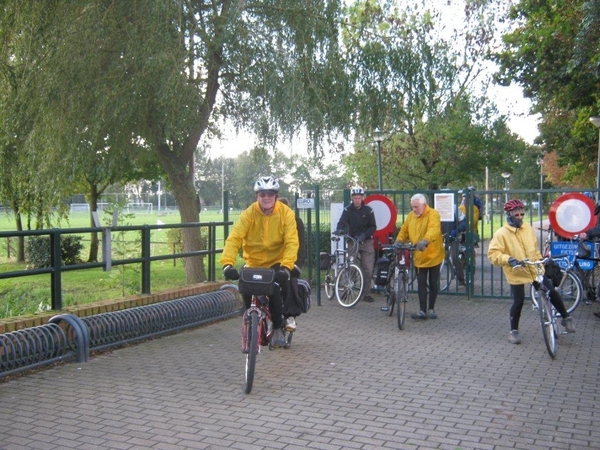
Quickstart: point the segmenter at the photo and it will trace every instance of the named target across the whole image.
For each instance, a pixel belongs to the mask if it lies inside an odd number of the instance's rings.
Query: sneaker
[[[285,340],[284,335],[282,329],[276,329],[271,340],[271,345],[276,348],[285,346]]]
[[[411,314],[411,318],[419,320],[426,320],[427,318],[427,314],[423,311],[418,311],[420,312]]]
[[[371,303],[374,302],[374,298],[372,296],[368,295],[367,295],[365,296],[364,296],[362,300],[365,302]]]
[[[509,334],[508,341],[513,344],[519,344],[522,342],[518,332],[518,330],[511,330]]]
[[[561,325],[566,328],[565,329],[567,333],[575,333],[576,330],[572,322],[572,317],[569,316],[561,320]]]
[[[290,332],[292,332],[296,330],[297,325],[294,317],[288,317],[286,320],[285,329]]]
[[[428,311],[428,315],[429,319],[436,319],[437,317],[437,315],[433,309],[431,309]]]

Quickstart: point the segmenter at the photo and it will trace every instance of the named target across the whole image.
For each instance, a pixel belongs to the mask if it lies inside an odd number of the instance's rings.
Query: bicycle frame
[[[387,306],[382,308],[383,311],[387,311],[390,317],[393,313],[396,306],[398,328],[401,330],[404,328],[406,306],[408,299],[408,285],[410,278],[409,270],[411,257],[407,257],[406,251],[414,251],[415,247],[411,244],[402,244],[396,243],[395,245],[382,247],[382,249],[391,260],[386,287],[386,300]]]

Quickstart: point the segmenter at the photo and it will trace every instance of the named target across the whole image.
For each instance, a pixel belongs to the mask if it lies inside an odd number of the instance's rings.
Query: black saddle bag
[[[240,272],[240,276],[238,284],[239,292],[244,295],[272,295],[276,286],[275,285],[275,273],[273,269],[268,268],[253,268],[243,267]]]

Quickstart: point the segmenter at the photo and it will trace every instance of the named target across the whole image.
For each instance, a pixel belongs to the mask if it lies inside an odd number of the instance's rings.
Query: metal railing
[[[50,266],[26,270],[8,271],[0,273],[0,279],[23,277],[45,274],[49,274],[51,279],[51,310],[62,310],[62,273],[70,271],[100,268],[108,270],[113,266],[133,264],[141,264],[141,294],[151,294],[151,262],[179,258],[203,256],[207,256],[207,281],[216,281],[216,255],[222,252],[222,248],[217,249],[217,228],[223,227],[225,231],[232,222],[190,223],[131,226],[97,227],[58,229],[52,229],[0,232],[0,238],[42,236],[50,236]],[[155,255],[151,254],[151,231],[172,228],[197,228],[199,233],[201,228],[207,229],[206,242],[206,249],[189,252],[184,252]],[[92,233],[103,233],[103,261],[66,265],[61,262],[61,236],[66,235]],[[134,258],[114,259],[110,250],[110,237],[112,233],[121,232],[136,232],[140,232],[140,256]]]

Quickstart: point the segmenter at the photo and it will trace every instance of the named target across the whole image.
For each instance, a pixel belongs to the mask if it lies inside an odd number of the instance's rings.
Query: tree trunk
[[[95,225],[92,214],[97,211],[98,200],[100,193],[98,192],[97,185],[91,182],[90,187],[89,201],[90,207],[90,226],[95,228]],[[97,262],[98,260],[99,240],[97,232],[92,232],[90,236],[91,241],[90,244],[90,249],[89,253],[88,262]]]
[[[194,223],[199,222],[200,209],[198,195],[195,191],[193,173],[190,168],[193,168],[193,152],[188,151],[189,158],[182,157],[177,158],[166,144],[157,145],[159,159],[169,179],[172,191],[177,203],[180,213],[181,223]],[[202,282],[206,280],[203,257],[186,257],[186,283],[190,284]],[[199,228],[182,228],[183,251],[188,252],[201,250],[201,237]],[[189,147],[194,149],[199,139],[195,139],[196,144],[188,142]]]

